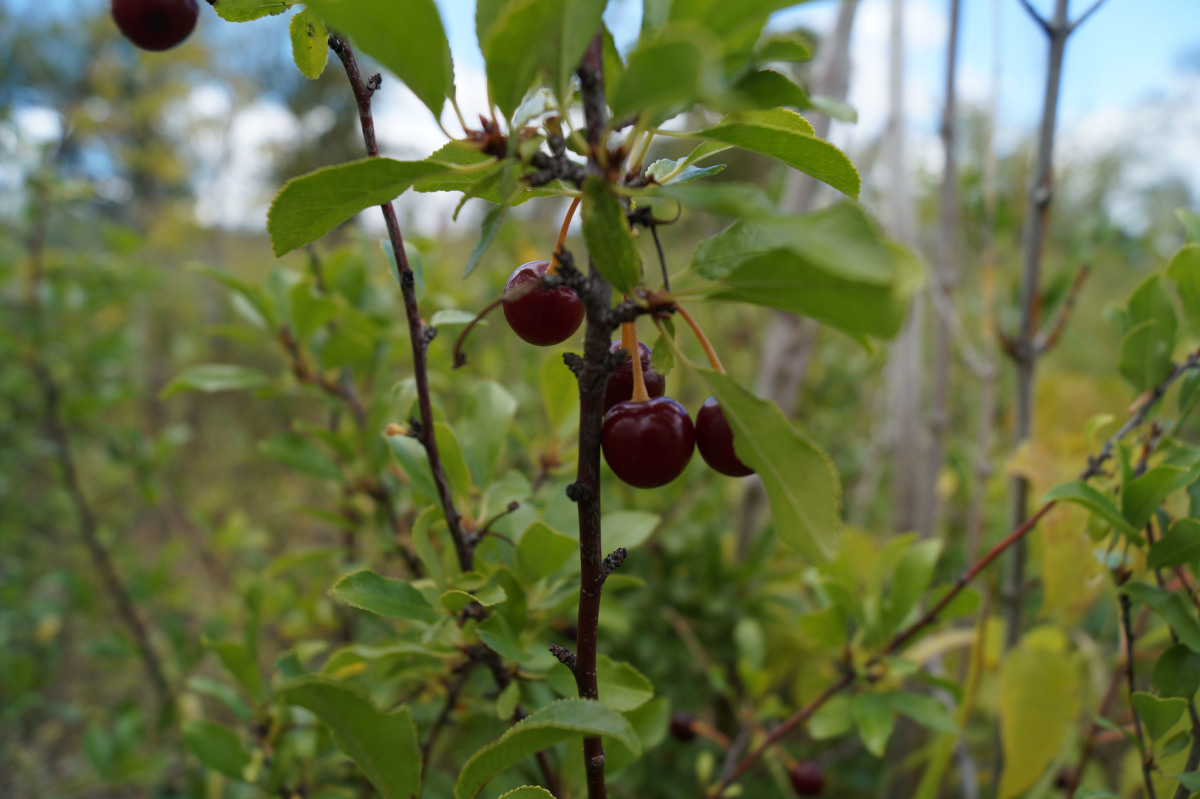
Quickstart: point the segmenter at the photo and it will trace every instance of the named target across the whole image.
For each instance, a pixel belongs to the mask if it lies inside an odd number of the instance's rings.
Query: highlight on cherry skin
[[[666,397],[659,397],[643,401],[628,401],[617,403],[604,418],[601,442],[603,456],[615,475],[624,482],[638,488],[654,488],[666,485],[682,473],[690,461],[694,448],[694,426],[686,410],[676,400]]]
[[[705,462],[716,471],[728,476],[742,477],[754,474],[754,470],[745,464],[738,458],[734,449],[732,431],[728,422],[715,397],[708,397],[697,414],[695,426],[696,446]]]
[[[123,34],[137,47],[150,51],[164,51],[179,45],[193,32],[199,15],[198,0],[112,0],[111,8],[114,21]]]
[[[540,286],[519,297],[503,303],[504,315],[510,327],[523,341],[538,346],[551,346],[562,342],[571,337],[578,329],[585,315],[584,305],[572,288],[560,286],[551,289]],[[551,261],[533,261],[521,265],[511,274],[505,286],[505,293],[521,286],[535,281],[539,283],[550,266]]]
[[[615,404],[631,399],[633,392],[633,375],[632,358],[627,355],[625,359],[612,375],[607,383],[602,412],[607,413]],[[645,384],[648,393],[651,398],[660,397],[665,394],[666,377],[656,372],[651,363],[651,349],[639,340],[638,345]],[[616,353],[623,345],[621,340],[614,340],[610,346],[610,352]]]

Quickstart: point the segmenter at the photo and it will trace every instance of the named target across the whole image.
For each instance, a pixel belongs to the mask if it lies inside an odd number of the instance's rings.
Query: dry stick
[[[390,201],[380,206],[388,232],[400,283],[409,330],[421,426],[417,436],[425,448],[442,510],[454,544],[459,564],[464,572],[472,570],[474,553],[471,541],[462,525],[440,457],[436,440],[427,368],[427,347],[435,332],[427,327],[418,310],[415,291],[415,279],[407,258],[395,210]],[[379,154],[374,129],[371,100],[377,78],[373,78],[369,87],[362,79],[353,51],[348,43],[336,37],[330,37],[329,45],[342,62],[356,99],[364,142],[368,155],[376,158]]]
[[[939,601],[914,622],[897,634],[879,651],[866,661],[862,670],[869,670],[901,649],[919,633],[936,621],[944,609],[988,566],[1026,536],[1058,501],[1049,499],[1034,514],[997,544],[958,579]],[[1078,477],[1081,482],[1099,474],[1104,463],[1111,457],[1115,445],[1136,427],[1145,422],[1150,411],[1183,373],[1200,367],[1200,348],[1183,362],[1175,365],[1170,374],[1152,390],[1140,397],[1130,418],[1106,441],[1098,455],[1089,457],[1087,466]],[[806,720],[828,700],[854,683],[856,674],[848,671],[808,705],[783,722],[770,733],[763,742],[742,760],[732,774],[708,794],[708,799],[719,799],[724,790],[751,767],[768,748]]]
[[[1053,22],[1048,22],[1039,16],[1025,0],[1021,0],[1031,15],[1040,22],[1049,40],[1049,50],[1035,168],[1029,188],[1029,199],[1022,235],[1022,271],[1020,289],[1020,323],[1012,353],[1016,368],[1015,416],[1012,445],[1015,450],[1032,437],[1034,380],[1038,354],[1034,345],[1040,307],[1042,254],[1052,193],[1053,149],[1063,62],[1067,40],[1071,31],[1068,22],[1068,0],[1056,0],[1056,10]],[[1009,559],[1009,569],[1002,596],[1006,629],[1006,647],[1014,646],[1022,631],[1024,606],[1026,549],[1023,543],[1018,543]],[[1009,528],[1016,527],[1027,517],[1030,484],[1024,476],[1014,475],[1010,480]]]

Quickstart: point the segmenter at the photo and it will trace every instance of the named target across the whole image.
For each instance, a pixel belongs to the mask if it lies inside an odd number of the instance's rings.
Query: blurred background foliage
[[[0,3],[0,565],[0,794],[13,797],[258,796],[202,770],[181,744],[177,725],[160,718],[133,639],[120,618],[81,536],[80,498],[97,520],[96,535],[124,581],[185,714],[235,723],[242,707],[204,641],[240,635],[248,619],[261,618],[261,663],[335,642],[385,640],[386,628],[375,620],[352,617],[325,592],[352,562],[386,572],[414,518],[405,477],[389,469],[380,431],[386,422],[406,422],[402,383],[410,368],[395,289],[377,231],[349,225],[315,247],[276,261],[260,228],[204,224],[199,197],[215,160],[245,157],[262,167],[261,153],[236,154],[235,119],[266,96],[280,103],[304,131],[270,152],[268,186],[318,166],[360,156],[352,99],[337,71],[306,82],[289,67],[286,50],[257,46],[251,25],[222,36],[200,35],[171,53],[147,56],[121,40],[101,7],[70,16],[21,13]],[[681,479],[661,490],[637,493],[607,480],[611,507],[657,513],[662,521],[623,573],[637,579],[605,599],[601,650],[642,670],[675,707],[732,729],[749,713],[771,719],[812,695],[835,647],[795,619],[811,607],[804,563],[760,529],[740,558],[733,556],[742,484],[714,475],[696,460]],[[1183,241],[1173,211],[1193,200],[1184,183],[1169,180],[1121,200],[1139,206],[1149,224],[1133,233],[1110,213],[1126,186],[1119,156],[1061,171],[1046,254],[1050,305],[1061,302],[1079,265],[1093,268],[1066,334],[1042,366],[1037,403],[1040,451],[1015,467],[1050,472],[1041,489],[1077,470],[1084,449],[1083,422],[1099,412],[1122,416],[1130,398],[1113,370],[1119,333],[1104,315]],[[484,380],[499,383],[516,401],[516,417],[503,442],[500,473],[513,469],[537,485],[533,506],[548,518],[562,517],[571,456],[542,407],[543,368],[558,354],[533,354],[495,319],[467,341],[468,369],[450,371],[456,325],[445,325],[430,349],[433,388],[445,419],[470,417],[471,392]],[[862,554],[892,537],[887,470],[871,492],[855,490],[877,451],[884,351],[870,352],[838,333],[821,333],[792,417],[835,458],[857,524],[847,544]],[[956,296],[973,337],[989,336],[979,277],[985,239],[996,243],[996,322],[1001,329],[1013,325],[1018,247],[1030,161],[1027,143],[997,156],[995,210],[986,215],[982,176],[989,126],[983,110],[967,110],[960,149],[963,279]],[[214,273],[260,288],[273,303],[300,283],[336,300],[347,342],[334,370],[360,393],[368,414],[361,450],[331,464],[336,473],[355,472],[360,483],[322,479],[331,456],[262,445],[295,443],[295,432],[344,428],[346,406],[295,374],[289,350],[244,293],[229,290]],[[424,282],[423,311],[478,309],[496,296],[512,267],[549,254],[564,206],[548,199],[519,209],[471,281],[459,278],[473,243],[470,226],[411,231]],[[1080,520],[1063,517],[1035,543],[1040,613],[1098,637],[1114,635],[1113,603],[1095,601],[1108,587],[1077,532]],[[967,503],[977,474],[975,378],[955,360],[942,494],[943,578],[959,572]],[[620,796],[694,796],[695,774],[718,750],[669,741],[619,778]],[[805,738],[791,745],[794,755],[827,763],[834,796],[864,796],[904,762],[876,760],[852,740],[830,744]],[[696,309],[731,373],[751,383],[766,326],[761,311],[717,306]],[[231,364],[260,376],[247,391],[214,391],[222,385],[197,378],[201,393],[163,391],[178,374],[207,363]],[[683,269],[697,240],[721,228],[718,220],[697,216],[662,230],[669,267]],[[989,539],[1004,532],[1004,445],[992,451],[985,517]],[[939,175],[919,175],[920,250],[933,256]],[[781,190],[781,178],[766,161],[743,154],[724,175]],[[695,410],[707,391],[678,369],[668,377],[670,393]],[[71,491],[53,428],[65,428],[80,492]],[[782,770],[748,784],[749,795],[783,795]],[[437,714],[440,696],[409,697],[423,722]],[[1009,374],[1001,372],[999,442],[1005,439]],[[38,367],[57,385],[59,402],[48,404]],[[272,578],[269,595],[247,603],[263,575]],[[480,711],[465,740],[487,740]],[[568,644],[569,611],[550,620]],[[869,176],[872,144],[853,154]],[[394,676],[401,663],[372,665]],[[313,334],[330,319],[308,320]]]

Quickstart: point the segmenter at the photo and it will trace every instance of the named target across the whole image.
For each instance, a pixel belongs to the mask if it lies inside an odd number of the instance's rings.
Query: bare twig
[[[1157,799],[1152,777],[1152,753],[1148,752],[1142,724],[1132,699],[1136,690],[1134,660],[1134,632],[1132,627],[1130,610],[1131,600],[1127,594],[1119,592],[1118,597],[1121,622],[1125,647],[1125,666],[1124,670],[1128,698],[1132,715],[1135,736],[1139,752],[1145,790],[1147,799]]]
[[[1077,301],[1079,293],[1090,272],[1090,265],[1084,264],[1079,268],[1071,285],[1067,296],[1052,328],[1042,330],[1035,339],[1034,345],[1036,352],[1040,355],[1046,353],[1056,345],[1060,339]]]
[[[1040,14],[1032,5],[1028,0],[1018,0],[1039,27],[1049,36],[1051,32],[1049,21]]]
[[[1102,6],[1105,0],[1095,0],[1092,6],[1087,9],[1082,15],[1069,25],[1068,34],[1072,33],[1090,17],[1094,13]]]

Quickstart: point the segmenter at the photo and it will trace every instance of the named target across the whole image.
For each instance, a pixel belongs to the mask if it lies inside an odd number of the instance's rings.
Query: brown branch
[[[1140,762],[1147,799],[1157,799],[1152,779],[1153,759],[1152,753],[1147,751],[1143,726],[1132,699],[1136,690],[1134,659],[1134,644],[1135,638],[1130,615],[1131,600],[1126,593],[1118,593],[1120,617],[1125,647],[1125,664],[1124,673],[1136,740],[1140,756]]]
[[[1075,306],[1078,298],[1079,293],[1090,272],[1090,265],[1082,264],[1076,274],[1069,289],[1068,294],[1053,326],[1040,332],[1036,337],[1034,343],[1035,350],[1039,355],[1044,354],[1050,350],[1058,343]]]
[[[409,330],[421,426],[418,436],[426,451],[442,511],[455,546],[459,564],[464,572],[472,570],[474,553],[470,538],[464,529],[441,460],[437,445],[427,369],[427,350],[433,331],[427,327],[418,310],[415,291],[415,278],[408,262],[395,210],[390,201],[380,206],[388,232],[400,283]],[[369,157],[380,155],[375,135],[371,104],[371,96],[379,84],[379,76],[372,76],[366,83],[362,79],[354,53],[348,43],[335,36],[329,39],[330,47],[342,62],[356,99],[364,143]]]

